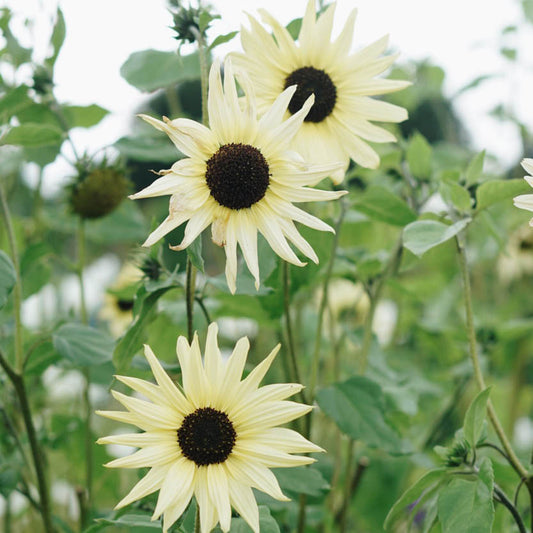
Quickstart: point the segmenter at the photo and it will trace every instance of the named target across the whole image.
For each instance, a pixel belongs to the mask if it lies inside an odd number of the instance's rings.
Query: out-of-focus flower
[[[113,391],[113,395],[128,411],[101,411],[97,413],[109,418],[138,426],[145,432],[111,436],[99,439],[99,444],[119,444],[140,447],[134,454],[111,461],[107,467],[151,468],[146,475],[116,507],[122,507],[158,490],[159,494],[153,518],[163,515],[163,528],[165,533],[182,514],[194,495],[199,506],[201,531],[207,533],[219,523],[224,533],[230,530],[232,506],[255,532],[259,533],[259,512],[252,488],[256,488],[279,500],[287,500],[270,468],[290,467],[312,463],[313,458],[291,454],[323,451],[291,429],[277,427],[309,412],[312,407],[285,400],[304,388],[298,384],[259,385],[279,350],[279,345],[242,381],[241,377],[249,348],[248,338],[244,337],[238,341],[230,358],[224,362],[218,347],[216,323],[208,327],[204,362],[196,334],[190,346],[184,337],[178,337],[177,352],[182,374],[182,387],[178,388],[165,372],[149,347],[145,346],[145,354],[158,385],[134,378],[116,376],[124,383],[150,400],[145,401]]]
[[[141,280],[143,273],[134,263],[126,263],[119,273],[116,281],[104,296],[104,303],[99,313],[99,318],[108,322],[110,330],[113,336],[118,337],[122,335],[132,321],[133,297],[132,291],[125,291]]]
[[[527,226],[520,226],[518,229],[511,233],[507,245],[504,250],[499,256],[497,262],[497,270],[499,279],[503,284],[507,285],[512,281],[533,274],[533,231]]]
[[[162,177],[140,192],[130,197],[134,199],[170,195],[169,215],[158,228],[150,234],[144,245],[148,247],[188,220],[182,242],[172,249],[181,250],[190,245],[204,229],[211,225],[213,241],[226,249],[226,277],[230,291],[235,292],[237,271],[237,242],[240,246],[246,263],[259,288],[259,266],[257,248],[257,232],[262,233],[273,250],[285,260],[299,266],[304,266],[286,241],[290,241],[304,254],[318,264],[316,253],[298,231],[293,220],[321,231],[335,231],[331,227],[319,219],[296,207],[293,203],[337,199],[346,191],[325,191],[308,188],[340,167],[339,162],[310,166],[295,153],[288,150],[290,142],[301,126],[313,103],[313,96],[308,97],[302,108],[289,119],[284,120],[286,109],[296,91],[296,86],[287,87],[258,121],[249,81],[244,81],[246,96],[243,102],[239,102],[231,63],[226,60],[224,86],[223,90],[218,61],[214,63],[210,72],[208,108],[210,129],[191,120],[181,119],[160,121],[142,114],[144,120],[167,134],[174,143],[187,157],[175,163],[170,170],[161,171]]]
[[[100,218],[114,211],[126,197],[129,189],[130,183],[122,169],[104,163],[100,166],[92,169],[82,169],[74,182],[71,186],[70,201],[70,205],[73,212],[85,219],[93,219]]]
[[[243,68],[253,81],[260,112],[265,112],[288,86],[298,85],[288,107],[288,115],[297,113],[311,94],[315,95],[315,101],[292,145],[309,163],[318,164],[342,160],[343,168],[330,174],[335,183],[340,183],[351,158],[360,166],[377,169],[380,160],[378,155],[365,141],[381,143],[396,141],[395,135],[371,122],[400,122],[406,120],[407,112],[404,108],[370,97],[400,90],[411,84],[406,81],[375,78],[392,65],[398,54],[382,56],[388,45],[388,35],[356,53],[350,53],[356,13],[356,9],[351,12],[339,36],[331,42],[335,3],[331,4],[317,20],[314,0],[309,0],[296,44],[286,28],[264,10],[260,10],[262,20],[272,28],[272,35],[255,18],[250,17],[251,30],[241,27],[241,41],[245,53],[233,53],[236,64]]]
[[[533,194],[523,194],[525,195],[520,195],[514,198],[514,204],[516,207],[530,211],[533,211]],[[529,185],[533,187],[533,159],[529,158],[523,159],[521,163],[523,167],[529,175],[524,176],[524,180],[525,179]],[[528,224],[533,227],[533,217]]]

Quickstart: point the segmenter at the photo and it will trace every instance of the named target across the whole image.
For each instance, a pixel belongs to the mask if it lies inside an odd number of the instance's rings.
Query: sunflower
[[[161,171],[162,177],[140,192],[130,197],[134,199],[170,195],[169,216],[150,235],[143,246],[149,246],[188,220],[182,242],[171,249],[180,250],[189,246],[204,229],[211,225],[213,241],[226,249],[226,278],[231,292],[235,292],[237,271],[237,242],[240,246],[247,265],[259,288],[259,268],[257,248],[257,231],[264,236],[275,253],[292,264],[304,266],[286,240],[290,241],[306,256],[318,264],[318,258],[310,245],[299,233],[293,220],[320,231],[334,231],[329,225],[297,207],[292,203],[337,199],[346,191],[325,191],[308,188],[342,166],[339,162],[310,166],[297,154],[289,149],[289,143],[297,132],[314,102],[311,94],[300,110],[287,120],[283,119],[287,108],[297,89],[294,85],[281,92],[259,121],[250,84],[243,76],[241,83],[247,89],[244,102],[239,102],[232,65],[226,60],[224,86],[223,90],[219,65],[216,61],[210,69],[208,105],[210,129],[196,122],[184,118],[160,121],[145,115],[140,116],[156,128],[166,133],[174,143],[187,157],[178,161],[168,170]]]
[[[514,204],[516,207],[530,211],[533,211],[533,194],[523,194],[525,195],[520,195],[514,198]],[[533,186],[533,159],[527,158],[523,159],[521,163],[523,168],[530,174],[523,177],[532,188]],[[533,218],[529,221],[529,225],[533,227]]]
[[[208,328],[204,364],[196,334],[190,346],[182,335],[177,340],[177,353],[181,368],[183,387],[178,387],[165,372],[149,347],[145,345],[145,354],[158,385],[134,378],[118,376],[119,380],[151,401],[145,401],[113,391],[113,395],[128,411],[98,411],[99,415],[138,426],[145,432],[105,437],[98,440],[99,444],[118,444],[139,447],[132,455],[111,461],[105,466],[132,468],[150,467],[149,471],[118,504],[117,509],[159,490],[153,520],[163,515],[164,532],[181,516],[194,495],[200,510],[201,533],[210,532],[218,522],[223,531],[229,531],[232,506],[255,532],[259,532],[258,508],[251,488],[256,488],[281,501],[287,500],[270,468],[291,467],[315,462],[311,457],[290,454],[324,451],[291,429],[276,427],[308,413],[312,407],[286,400],[304,388],[298,384],[275,384],[258,387],[279,350],[279,344],[245,379],[241,380],[249,348],[248,338],[244,337],[239,340],[228,360],[224,362],[217,344],[218,325],[212,323]]]
[[[264,10],[259,10],[262,20],[272,28],[273,36],[254,18],[249,16],[251,30],[241,27],[241,41],[244,53],[233,53],[234,62],[244,70],[254,82],[259,112],[265,112],[285,88],[294,85],[298,87],[288,106],[288,114],[297,114],[310,94],[315,94],[315,102],[306,117],[303,126],[294,138],[292,145],[309,163],[322,164],[333,161],[343,161],[343,169],[330,174],[335,183],[341,183],[351,157],[357,164],[367,168],[377,168],[380,160],[378,155],[365,141],[381,143],[396,141],[395,135],[371,122],[401,122],[407,119],[407,112],[404,108],[369,97],[401,90],[411,84],[406,81],[374,78],[393,64],[398,55],[381,56],[388,44],[388,35],[356,53],[350,53],[356,10],[352,11],[338,37],[332,42],[331,35],[335,6],[333,2],[317,20],[313,0],[309,0],[296,45],[287,29]]]

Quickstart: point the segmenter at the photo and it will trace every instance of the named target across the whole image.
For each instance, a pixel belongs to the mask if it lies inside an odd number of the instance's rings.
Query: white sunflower
[[[240,83],[245,86],[246,97],[240,104],[230,61],[225,62],[224,90],[221,80],[219,63],[215,62],[210,70],[208,106],[210,128],[188,119],[181,119],[160,121],[145,115],[140,116],[156,128],[166,133],[174,143],[187,157],[174,164],[170,170],[162,171],[163,176],[142,191],[130,197],[134,199],[171,194],[169,216],[147,239],[143,246],[149,246],[180,225],[188,221],[182,242],[172,249],[180,250],[189,246],[204,229],[211,225],[213,242],[226,248],[226,275],[229,288],[235,293],[237,269],[237,242],[240,246],[246,263],[259,288],[259,266],[257,248],[257,231],[264,236],[273,250],[286,261],[299,266],[304,266],[286,241],[290,241],[306,256],[318,264],[318,258],[310,245],[299,233],[293,220],[321,231],[334,231],[328,224],[298,208],[292,203],[337,199],[346,191],[325,191],[308,188],[342,166],[340,162],[309,166],[297,153],[288,150],[290,142],[301,126],[313,103],[313,96],[308,97],[301,110],[288,119],[284,119],[287,107],[297,89],[293,85],[282,92],[258,121],[252,90],[244,77]]]
[[[331,36],[335,7],[333,2],[317,20],[314,0],[309,0],[296,44],[286,28],[265,10],[259,10],[262,20],[272,28],[272,35],[254,18],[249,16],[251,30],[241,27],[241,41],[244,53],[232,53],[235,64],[241,67],[254,82],[259,112],[265,112],[286,88],[296,84],[298,88],[288,105],[288,114],[298,113],[310,94],[315,94],[315,102],[293,142],[293,148],[311,163],[322,164],[333,161],[343,161],[343,168],[330,175],[336,184],[342,181],[350,158],[365,168],[377,168],[380,160],[378,154],[365,141],[380,143],[396,141],[394,134],[370,122],[401,122],[407,119],[407,112],[404,108],[370,97],[400,90],[410,85],[407,81],[375,78],[393,64],[398,55],[381,56],[388,46],[388,35],[361,50],[351,54],[356,9],[352,11],[338,37],[332,42]]]
[[[530,211],[533,211],[533,194],[523,194],[525,195],[520,195],[514,198],[514,204],[516,207]],[[523,168],[530,174],[523,177],[532,188],[533,186],[533,159],[527,158],[523,159],[521,163]],[[533,227],[533,218],[529,221],[529,225]]]
[[[177,386],[168,376],[149,347],[145,345],[145,354],[158,385],[136,378],[117,376],[120,381],[149,399],[145,401],[113,391],[113,395],[128,411],[97,411],[100,415],[137,426],[145,432],[110,436],[97,440],[101,444],[115,444],[139,447],[132,455],[111,461],[107,467],[141,468],[150,467],[149,471],[118,504],[118,509],[159,490],[153,520],[163,515],[163,528],[165,532],[183,513],[194,495],[199,508],[201,532],[209,532],[219,523],[222,531],[229,532],[232,506],[255,532],[259,533],[259,514],[252,488],[256,488],[281,501],[288,501],[270,468],[291,467],[312,463],[315,459],[292,454],[324,451],[291,429],[276,427],[308,413],[313,407],[286,400],[304,388],[298,384],[275,384],[258,387],[279,350],[279,345],[241,381],[250,344],[245,336],[239,340],[228,360],[224,362],[217,344],[218,327],[214,323],[209,326],[203,363],[197,335],[190,345],[182,335],[177,342],[177,352],[182,374],[182,387]]]

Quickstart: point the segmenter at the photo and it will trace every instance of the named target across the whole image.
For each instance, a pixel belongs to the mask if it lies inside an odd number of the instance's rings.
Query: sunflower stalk
[[[89,368],[83,368],[84,382],[84,386],[82,394],[82,399],[84,415],[85,435],[85,482],[86,492],[80,499],[80,524],[82,528],[86,527],[90,518],[90,512],[92,501],[93,469],[92,438],[91,424],[92,414],[92,409],[89,392],[90,386],[90,372]],[[76,273],[78,278],[80,291],[80,312],[81,320],[84,325],[88,325],[88,315],[85,295],[84,278],[83,273],[85,266],[86,259],[85,246],[85,225],[83,219],[79,217],[77,233],[77,240],[78,254],[76,266]]]
[[[44,455],[37,437],[32,415],[26,387],[23,376],[15,371],[11,366],[4,355],[0,350],[0,365],[13,385],[19,402],[22,415],[28,438],[38,486],[40,511],[43,523],[44,533],[54,533],[47,480],[46,479]]]

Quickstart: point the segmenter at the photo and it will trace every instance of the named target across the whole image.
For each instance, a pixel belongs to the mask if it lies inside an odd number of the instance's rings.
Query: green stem
[[[464,247],[456,236],[456,242],[461,273],[463,281],[466,321],[466,325],[468,337],[470,357],[473,365],[475,378],[480,390],[486,389],[486,386],[481,368],[477,347],[476,336],[474,324],[471,288],[466,255]],[[505,433],[490,399],[487,404],[487,411],[489,419],[509,459],[511,465],[521,478],[528,479],[528,470],[524,467],[516,455]]]
[[[187,334],[189,342],[192,342],[194,331],[194,325],[193,321],[194,313],[195,291],[196,281],[196,269],[189,258],[187,258],[186,271],[186,303],[187,325]]]
[[[198,501],[196,507],[195,520],[194,529],[194,533],[199,533],[201,532],[200,521],[200,509],[198,503]]]
[[[90,368],[83,368],[84,382],[84,386],[82,396],[83,409],[85,414],[84,421],[85,439],[84,439],[86,463],[85,464],[85,482],[86,492],[85,497],[82,501],[80,512],[80,522],[82,529],[87,526],[90,518],[90,512],[92,503],[93,485],[93,460],[91,423],[92,417],[92,408],[89,395],[90,387]],[[79,218],[77,237],[78,255],[76,268],[76,272],[78,277],[80,290],[80,315],[83,324],[88,325],[88,315],[85,294],[84,281],[83,274],[86,260],[85,239],[85,228],[83,219]]]
[[[288,262],[284,261],[282,270],[283,278],[283,290],[284,312],[285,324],[288,347],[288,351],[290,359],[291,379],[294,383],[302,383],[296,355],[295,343],[294,339],[290,309],[290,266]],[[303,389],[299,394],[303,403],[308,403]]]
[[[328,301],[328,290],[339,241],[339,235],[346,211],[345,201],[344,203],[341,198],[340,203],[341,211],[335,229],[335,233],[331,248],[329,259],[327,266],[323,283],[321,300],[319,306],[317,327],[316,329],[311,371],[308,390],[311,398],[313,398],[317,382],[319,364],[320,360],[320,350],[323,332],[323,320]],[[310,426],[308,432],[308,438],[310,433]]]
[[[345,473],[346,473],[344,491],[343,503],[338,517],[339,521],[339,533],[344,533],[346,530],[348,510],[350,498],[350,490],[352,483],[351,472],[353,468],[354,450],[355,441],[349,438],[347,452],[346,468]]]
[[[200,67],[201,87],[202,117],[202,122],[205,126],[209,126],[208,103],[208,80],[209,74],[207,52],[205,39],[201,33],[198,33],[197,37],[199,58]]]
[[[15,370],[17,374],[22,375],[23,371],[24,358],[23,349],[23,333],[21,317],[21,310],[23,293],[22,292],[22,284],[20,272],[20,263],[12,221],[5,193],[3,188],[0,184],[0,202],[6,230],[11,251],[11,257],[14,267],[16,280],[13,290],[13,300],[15,327]]]
[[[26,388],[23,377],[12,369],[4,355],[0,351],[0,366],[3,368],[13,385],[19,401],[21,410],[29,441],[31,453],[36,475],[40,502],[40,510],[45,533],[54,533],[52,522],[49,496],[45,473],[43,453],[38,440],[33,422]]]
[[[521,517],[518,511],[513,504],[505,494],[501,488],[494,484],[494,495],[496,499],[508,509],[516,523],[520,532],[521,533],[527,533],[525,526]]]
[[[400,235],[395,247],[382,275],[376,280],[374,285],[369,290],[370,307],[365,320],[363,339],[360,355],[360,374],[363,375],[366,371],[368,363],[368,358],[372,341],[372,328],[375,312],[383,291],[385,284],[388,279],[396,274],[400,266],[403,249],[403,244],[402,235]]]

